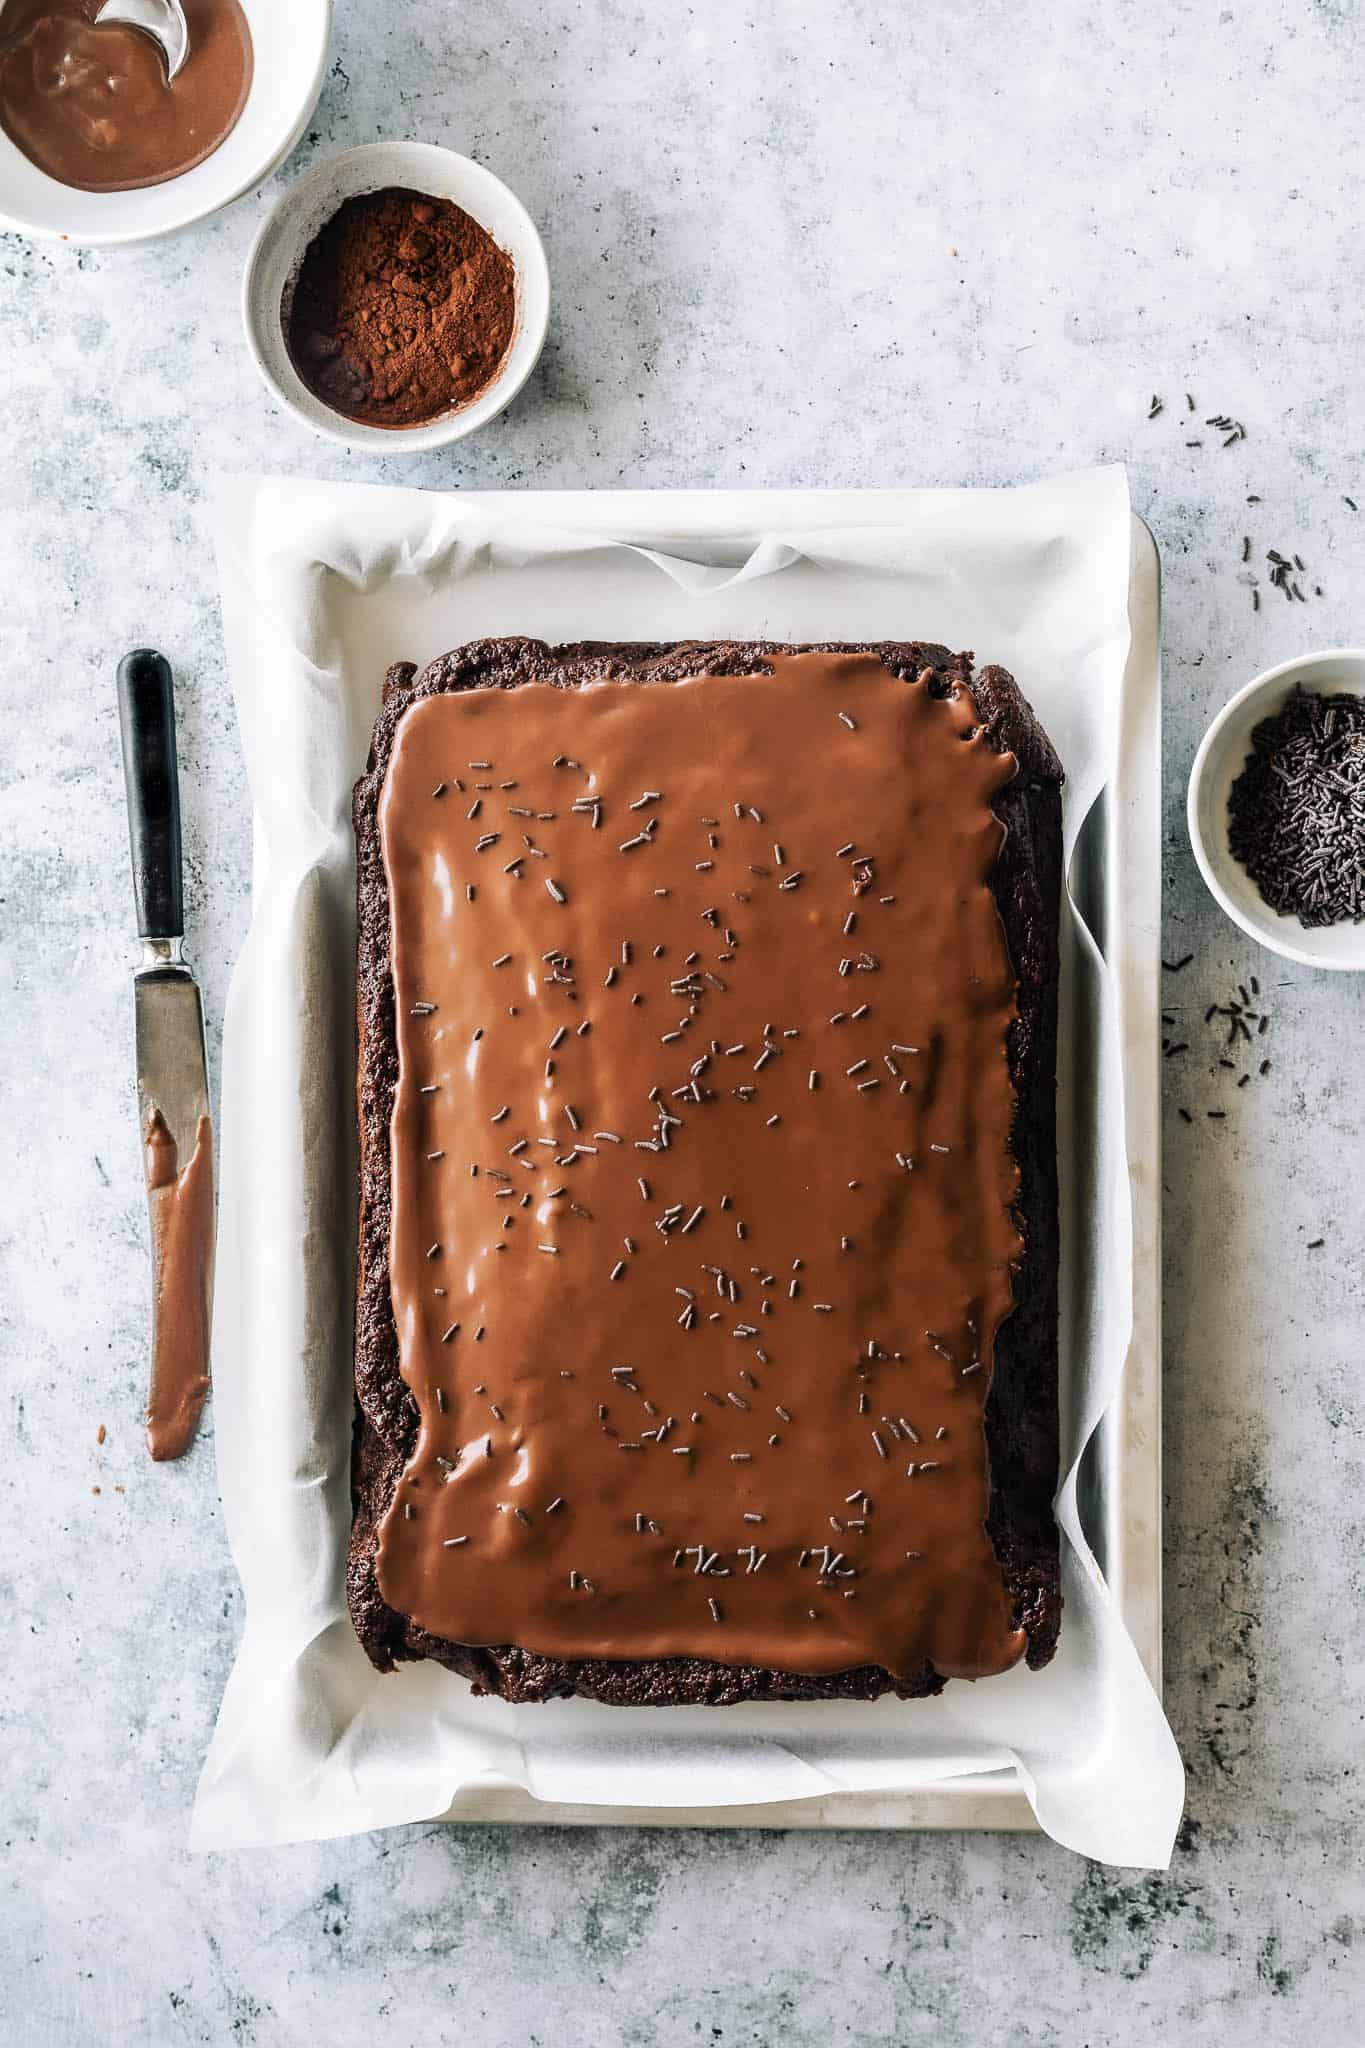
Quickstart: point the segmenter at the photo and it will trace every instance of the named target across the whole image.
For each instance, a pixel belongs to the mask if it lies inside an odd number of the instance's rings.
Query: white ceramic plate
[[[314,168],[290,188],[264,223],[249,254],[243,289],[243,317],[248,345],[260,374],[272,394],[305,425],[353,450],[387,454],[412,453],[444,446],[474,431],[502,411],[524,384],[539,357],[548,326],[550,295],[548,266],[537,229],[522,204],[496,176],[468,158],[435,145],[395,141],[361,146]],[[287,309],[305,252],[317,233],[347,199],[394,185],[452,201],[469,213],[513,259],[516,272],[516,323],[511,345],[495,380],[471,403],[422,426],[398,429],[367,425],[340,415],[308,389],[293,366],[284,338]]]
[[[1285,662],[1263,673],[1236,694],[1213,721],[1195,757],[1188,791],[1188,826],[1196,859],[1207,886],[1224,911],[1249,936],[1280,956],[1305,965],[1343,971],[1365,971],[1365,925],[1346,923],[1312,929],[1266,905],[1252,879],[1230,852],[1228,841],[1228,801],[1231,788],[1251,752],[1251,735],[1257,724],[1276,713],[1297,685],[1320,693],[1365,695],[1365,650],[1327,650]]]
[[[312,113],[320,93],[330,41],[332,0],[241,0],[252,33],[255,61],[251,90],[239,122],[220,148],[200,165],[163,185],[121,193],[90,193],[73,190],[42,173],[0,132],[0,223],[29,236],[64,240],[87,246],[137,242],[168,234],[205,218],[260,184],[295,146]]]

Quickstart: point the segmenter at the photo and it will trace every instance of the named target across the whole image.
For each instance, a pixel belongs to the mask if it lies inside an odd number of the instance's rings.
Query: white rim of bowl
[[[380,141],[357,145],[309,169],[276,200],[255,232],[244,268],[241,292],[241,317],[248,349],[264,388],[303,427],[354,453],[380,455],[386,452],[421,454],[453,443],[495,420],[524,388],[540,358],[548,332],[551,287],[548,261],[537,225],[517,193],[484,164],[442,145],[406,139],[396,143]],[[509,357],[484,391],[454,412],[410,428],[384,429],[384,444],[353,438],[347,431],[347,418],[316,399],[329,417],[319,419],[302,409],[272,376],[258,344],[252,306],[253,284],[266,240],[281,217],[314,180],[320,181],[342,164],[397,147],[434,152],[465,167],[499,187],[521,220],[527,254],[536,269],[541,290],[542,312],[534,347],[517,373],[509,377],[506,365],[519,337],[515,327]],[[529,267],[518,252],[510,251],[517,274],[519,319],[523,310],[522,275]],[[496,392],[499,403],[475,421],[467,417],[480,400]]]
[[[251,172],[231,192],[173,217],[156,227],[114,232],[79,234],[33,225],[0,210],[0,227],[32,241],[53,242],[80,248],[124,246],[163,239],[199,223],[233,205],[265,182],[296,147],[316,108],[324,82],[333,29],[334,0],[321,0],[320,33],[311,82],[303,99],[297,119],[281,143],[273,148],[258,170]],[[175,187],[176,179],[166,180],[167,188]]]
[[[1278,683],[1305,677],[1322,668],[1365,659],[1360,649],[1335,648],[1283,661],[1260,673],[1235,693],[1212,720],[1194,757],[1187,788],[1186,805],[1187,829],[1197,866],[1211,895],[1234,924],[1256,943],[1300,965],[1332,972],[1362,972],[1358,962],[1326,957],[1289,938],[1273,936],[1246,916],[1225,889],[1208,852],[1198,814],[1199,800],[1205,779],[1208,761],[1222,732],[1240,710],[1253,697]],[[1365,926],[1360,939],[1365,952]]]

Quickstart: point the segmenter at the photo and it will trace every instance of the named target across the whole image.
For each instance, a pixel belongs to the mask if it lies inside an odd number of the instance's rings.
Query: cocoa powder
[[[515,319],[515,272],[512,260],[464,210],[449,200],[395,187],[353,197],[327,222],[307,250],[286,314],[286,339],[293,364],[307,387],[336,412],[361,423],[399,429],[419,426],[470,403],[495,378],[510,345]]]

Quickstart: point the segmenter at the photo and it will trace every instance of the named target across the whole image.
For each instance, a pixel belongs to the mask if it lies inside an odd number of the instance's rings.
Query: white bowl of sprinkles
[[[1343,695],[1365,699],[1365,649],[1334,649],[1299,657],[1265,671],[1236,694],[1215,718],[1196,753],[1188,789],[1187,816],[1194,856],[1211,894],[1240,930],[1277,955],[1303,965],[1339,971],[1365,971],[1365,923],[1347,917],[1332,923],[1306,924],[1297,916],[1274,908],[1231,848],[1229,806],[1233,788],[1255,752],[1254,734],[1262,722],[1277,717],[1298,689],[1325,697]],[[1337,793],[1359,821],[1354,834],[1342,833],[1335,861],[1327,863],[1322,874],[1324,909],[1340,896],[1340,863],[1354,861],[1365,870],[1365,794],[1349,796],[1339,787]],[[1312,783],[1305,785],[1304,802],[1312,804]]]

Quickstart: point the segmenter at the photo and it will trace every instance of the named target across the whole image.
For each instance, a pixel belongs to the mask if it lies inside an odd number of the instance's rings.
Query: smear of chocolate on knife
[[[147,1413],[147,1444],[152,1459],[161,1463],[181,1457],[193,1444],[209,1386],[209,1340],[214,1223],[211,1124],[208,1116],[199,1117],[193,1153],[182,1170],[177,1143],[159,1108],[152,1107],[145,1135],[145,1175],[149,1198],[156,1279],[151,1382]]]

